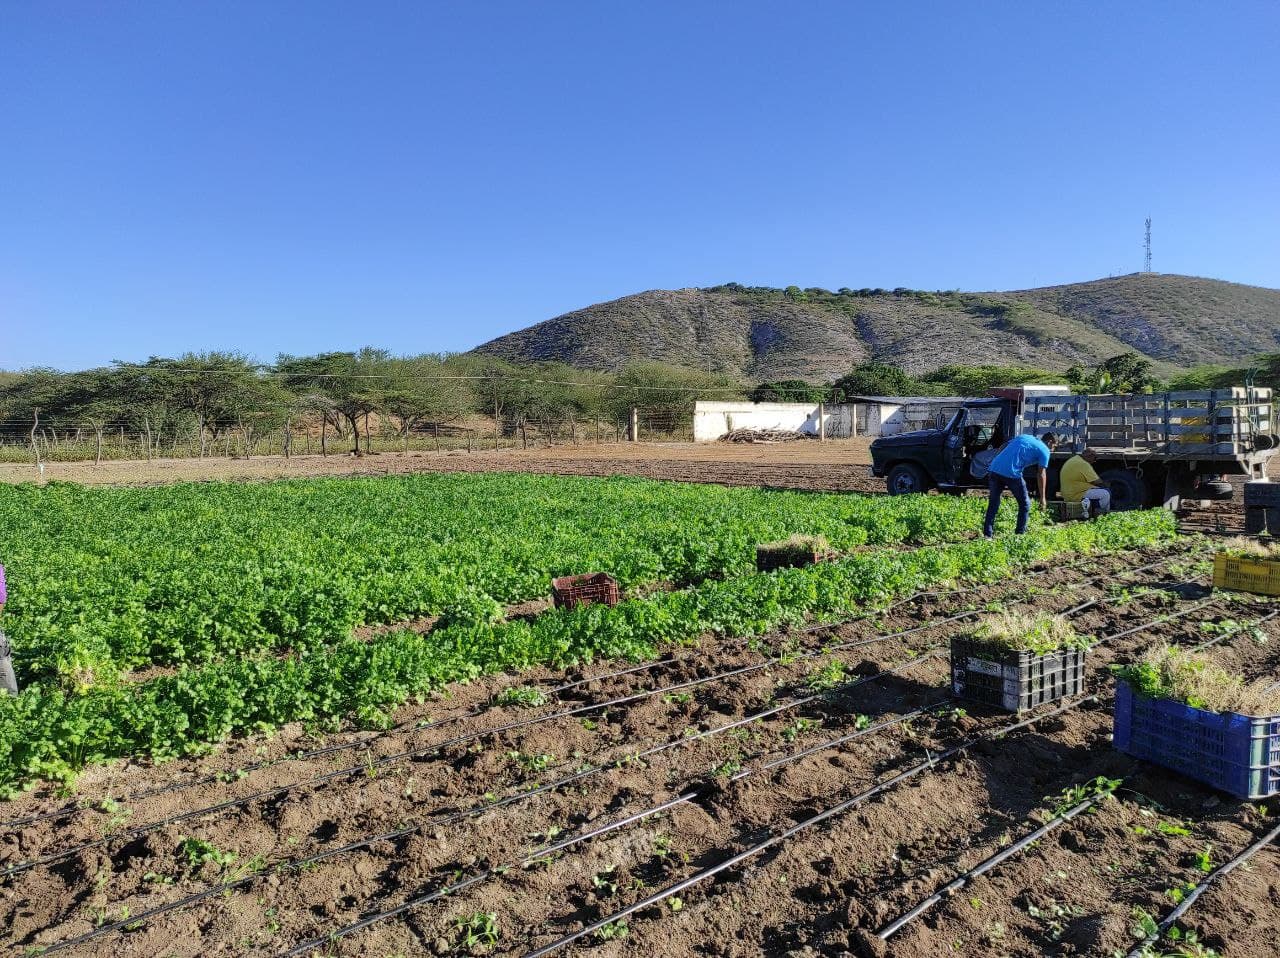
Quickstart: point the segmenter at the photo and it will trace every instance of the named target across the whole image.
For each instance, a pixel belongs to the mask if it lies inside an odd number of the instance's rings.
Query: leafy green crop
[[[488,626],[501,617],[504,605],[548,595],[553,576],[607,570],[627,588],[666,580],[679,587],[754,571],[755,545],[794,534],[824,536],[838,552],[868,544],[939,543],[972,536],[981,522],[981,501],[971,497],[867,497],[667,483],[625,478],[601,479],[502,474],[294,480],[265,483],[198,483],[146,489],[87,488],[60,483],[0,487],[0,541],[10,581],[10,600],[0,619],[13,643],[21,682],[55,678],[69,691],[91,687],[123,670],[213,662],[230,656],[284,649],[304,652],[330,645],[358,627],[440,615],[443,624]]]
[[[1163,513],[1129,513],[1095,523],[1057,526],[1020,537],[903,552],[861,554],[842,561],[766,575],[749,575],[623,603],[613,608],[597,606],[550,612],[531,621],[461,624],[423,635],[403,630],[366,642],[349,638],[295,657],[233,657],[141,683],[107,682],[76,692],[50,684],[37,684],[16,697],[0,699],[0,787],[12,787],[35,776],[66,777],[86,763],[143,752],[162,757],[187,753],[237,733],[336,716],[372,714],[444,686],[490,673],[585,662],[598,656],[643,659],[665,644],[690,640],[701,634],[752,635],[801,619],[836,620],[857,610],[862,604],[951,579],[993,581],[1034,560],[1058,553],[1135,546],[1167,536],[1170,526]]]

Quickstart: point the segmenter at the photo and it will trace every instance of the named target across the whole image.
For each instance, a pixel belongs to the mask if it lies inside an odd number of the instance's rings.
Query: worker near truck
[[[1054,433],[1046,433],[1039,438],[1029,434],[1018,435],[1008,442],[991,462],[988,473],[989,501],[982,532],[986,538],[993,538],[995,521],[1001,497],[1006,488],[1012,493],[1018,505],[1016,534],[1025,533],[1030,511],[1030,498],[1024,474],[1026,469],[1034,467],[1038,469],[1038,500],[1042,509],[1047,508],[1047,477],[1051,451],[1058,444]]]
[[[1062,498],[1067,502],[1080,502],[1086,519],[1092,514],[1101,515],[1109,512],[1111,496],[1108,483],[1100,479],[1092,465],[1097,459],[1097,454],[1095,450],[1088,448],[1082,452],[1073,456],[1063,464],[1060,474],[1060,487]]]

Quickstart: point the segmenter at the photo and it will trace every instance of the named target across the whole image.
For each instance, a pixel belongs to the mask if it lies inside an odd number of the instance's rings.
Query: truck
[[[1271,389],[1242,386],[1206,390],[1127,395],[1074,395],[1065,390],[1044,392],[1045,387],[992,388],[988,397],[969,399],[946,421],[933,428],[878,438],[871,445],[873,475],[885,479],[889,494],[923,493],[933,489],[955,493],[986,488],[986,467],[999,449],[1015,435],[1055,433],[1060,441],[1050,461],[1048,481],[1049,497],[1057,495],[1059,470],[1066,459],[1090,446],[1099,454],[1094,467],[1110,488],[1114,511],[1153,507],[1179,508],[1182,499],[1223,500],[1234,494],[1227,476],[1243,476],[1253,480],[1266,478],[1266,465],[1280,444],[1274,429]]]

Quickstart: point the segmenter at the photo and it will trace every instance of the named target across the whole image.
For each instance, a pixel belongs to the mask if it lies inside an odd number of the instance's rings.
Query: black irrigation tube
[[[329,859],[382,842],[395,840],[418,832],[427,823],[423,821],[413,826],[374,836],[369,836],[299,861],[279,863],[272,868],[207,888],[190,896],[143,911],[139,914],[43,949],[42,953],[57,951],[93,940],[118,930],[131,927],[150,918],[186,907],[282,871],[302,869]],[[891,720],[871,726],[769,762],[759,767],[738,772],[729,781],[736,781],[888,728],[896,726],[934,710],[943,703],[936,703],[932,706],[918,708]],[[824,698],[826,693],[816,693],[799,698],[689,736],[685,736],[635,754],[634,758],[640,759],[703,739]],[[603,765],[589,768],[528,790],[518,792],[496,802],[490,802],[434,820],[436,825],[445,825],[521,801],[597,774],[609,766]],[[464,889],[490,875],[491,871],[402,904],[388,911],[367,917],[356,924],[339,931],[338,936],[349,934],[414,907]],[[842,686],[846,690],[905,670],[935,657],[941,648],[935,647],[909,661]],[[616,827],[636,821],[681,802],[676,800],[660,807],[641,812],[624,820]],[[1097,605],[1099,600],[1089,600],[1074,607],[1061,614],[1071,615]],[[308,944],[307,951],[335,936],[331,935]],[[567,842],[566,846],[601,833],[597,831]],[[929,761],[940,761],[955,751],[951,749]],[[867,644],[879,638],[843,644],[847,646]],[[1155,567],[1163,562],[1145,566],[1135,572]],[[1023,726],[1048,715],[1027,720]],[[1020,726],[1012,726],[996,735]],[[697,792],[689,794],[689,801]],[[544,851],[528,857],[548,853]],[[296,950],[286,954],[302,953]]]
[[[411,758],[419,758],[468,741],[545,722],[612,707],[763,670],[776,665],[811,659],[834,652],[870,645],[932,629],[979,614],[980,610],[968,610],[959,614],[935,620],[913,628],[864,639],[829,645],[819,649],[784,657],[771,657],[761,662],[708,676],[595,703],[588,703],[564,710],[509,723],[451,738],[431,745],[389,754],[373,761],[336,770],[304,780],[253,792],[247,795],[201,808],[183,812],[112,835],[0,869],[0,881],[35,867],[66,861],[84,851],[134,839],[169,825],[213,815],[302,788],[357,775]],[[1131,572],[1139,572],[1172,561],[1172,556]],[[429,730],[447,723],[423,727]],[[332,750],[339,750],[346,746],[333,746]]]
[[[1064,705],[1043,714],[1022,720],[989,733],[972,737],[876,784],[835,805],[798,822],[792,826],[750,846],[713,866],[706,868],[592,924],[527,953],[523,958],[540,958],[592,934],[641,910],[651,907],[688,888],[706,881],[783,842],[802,831],[831,819],[924,772],[936,768],[943,762],[967,751],[980,741],[996,738],[1077,707],[1087,701],[1097,701],[1091,696]]]
[[[1250,859],[1258,852],[1275,842],[1280,836],[1280,826],[1277,826],[1228,862],[1218,868],[1186,896],[1177,907],[1158,924],[1156,934],[1148,936],[1128,954],[1127,958],[1141,958],[1145,950],[1160,939],[1189,909],[1200,896],[1213,884]]]
[[[909,923],[973,880],[1001,864],[1061,825],[1073,819],[1105,798],[1113,794],[1109,791],[1088,798],[1047,822],[1012,845],[989,857],[979,864],[951,881],[875,934],[882,940],[887,940]]]
[[[338,939],[365,929],[375,924],[459,891],[481,880],[481,875],[463,881],[408,900],[384,911],[367,914],[360,921],[336,930],[322,937],[313,938],[279,954],[276,958],[293,958]],[[483,878],[491,877],[505,869],[520,865],[587,840],[666,811],[678,805],[691,803],[703,794],[697,790],[691,790],[676,798],[633,814],[606,826],[565,841],[551,848],[532,853],[515,863],[490,869],[483,873]],[[833,747],[848,741],[898,726],[931,710],[931,708],[918,708],[895,719],[872,725],[828,742],[814,749],[807,749],[753,769],[743,770],[729,780],[736,781],[807,756],[816,750]]]
[[[702,870],[693,875],[579,930],[525,954],[523,958],[540,958],[583,938],[634,913],[659,903],[667,898],[730,869],[805,830],[839,815],[949,759],[967,751],[980,741],[997,739],[1019,729],[1078,707],[1086,702],[1097,701],[1097,695],[1090,695],[1046,712],[981,735],[975,736],[887,779],[838,804],[799,822],[782,832],[778,832],[719,863]],[[1213,603],[1212,598],[1179,612],[1159,617],[1151,622],[1104,637],[1098,644],[1129,636],[1190,613]]]
[[[278,958],[289,958],[315,949],[330,941],[362,930],[380,921],[400,915],[411,909],[465,889],[495,873],[498,869],[491,869],[483,874],[409,900],[385,911],[373,913],[322,938],[313,939],[281,954]],[[733,782],[764,772],[883,730],[901,725],[935,710],[945,703],[941,702],[917,708],[890,720],[875,724],[781,757],[753,768],[741,770],[728,779]],[[763,718],[826,697],[821,693],[798,699],[688,737],[636,754],[641,758],[721,732],[757,721]],[[846,689],[898,672],[936,657],[940,649],[935,648],[908,662],[847,685]],[[593,774],[600,769],[592,769],[497,803],[484,806],[484,811]],[[684,797],[629,817],[621,823],[628,824],[695,798],[698,793],[693,792]],[[1080,604],[1061,614],[1070,615],[1094,606],[1098,600],[1091,600]],[[420,825],[401,833],[372,839],[368,843],[417,831]],[[940,761],[952,753],[945,750],[930,761]],[[595,832],[565,844],[573,844],[600,833]],[[538,856],[536,852],[521,861]],[[1046,715],[1020,724],[1028,724]],[[121,922],[116,927],[123,927],[127,922]],[[1005,734],[1006,729],[993,734]]]
[[[439,728],[483,714],[494,706],[489,702],[435,722],[409,723],[358,740],[292,753],[239,768],[235,772],[249,773],[295,761],[304,761],[348,750],[368,747],[388,735]],[[683,658],[665,657],[654,661],[576,680],[547,690],[548,695],[557,696],[573,688],[661,667],[682,664]],[[211,774],[188,782],[175,783],[138,792],[121,799],[126,802],[134,802],[202,785],[227,783],[228,772]],[[70,817],[88,810],[86,806],[77,806],[1,822],[0,828],[11,828]],[[919,591],[876,611],[881,615],[924,598],[966,594],[980,590],[983,583],[962,589]],[[1025,579],[1064,569],[1073,570],[1086,564],[1087,558],[1065,566],[1053,566],[1026,573],[1018,578]],[[1167,558],[1123,573],[1129,576],[1172,561],[1174,557]],[[841,623],[821,623],[800,631],[809,633],[838,627]],[[959,617],[935,621],[924,628],[929,628],[975,614],[969,612]],[[884,639],[898,637],[920,630],[888,634]]]
[[[429,823],[444,826],[531,798],[600,773],[610,766],[606,764],[585,769],[534,788],[517,792],[495,802],[489,802],[458,812],[429,817],[412,826],[358,840],[300,860],[281,862],[267,869],[209,887],[180,899],[148,909],[138,914],[42,949],[41,954],[46,954],[88,942],[163,914],[178,910],[252,883],[275,873],[301,870],[339,856],[383,842],[398,840],[418,832]],[[698,733],[692,736],[683,736],[635,754],[634,758],[641,759],[736,728],[825,697],[817,693]],[[904,723],[933,709],[937,705],[913,710],[894,719],[861,729],[834,742],[842,742]],[[932,657],[932,653],[848,684],[845,688],[866,684],[914,666]],[[630,817],[624,824],[663,810],[676,802],[671,802]],[[527,857],[537,857],[550,852],[544,849]],[[592,833],[577,839],[582,841],[599,833]],[[752,772],[746,772],[737,774],[735,780]],[[686,793],[689,800],[699,792]],[[468,887],[473,881],[469,879],[461,884]],[[439,896],[432,892],[431,900]],[[794,757],[802,757],[807,751]]]

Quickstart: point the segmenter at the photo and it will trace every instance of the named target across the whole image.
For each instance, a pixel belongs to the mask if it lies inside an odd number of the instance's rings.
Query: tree
[[[368,416],[379,409],[385,398],[390,355],[387,350],[365,347],[355,352],[330,352],[307,357],[297,357],[282,354],[277,360],[276,371],[282,375],[284,385],[296,394],[325,397],[334,415],[342,417],[351,426],[353,438],[353,454],[360,455],[360,429],[362,420],[367,423]]]
[[[1118,394],[1151,392],[1160,382],[1150,373],[1151,363],[1137,353],[1130,351],[1106,359],[1093,370],[1088,372],[1075,364],[1066,371],[1066,379],[1077,393],[1088,394],[1114,393]]]
[[[890,364],[873,361],[855,366],[849,373],[837,380],[833,386],[833,393],[838,401],[846,401],[853,396],[906,396],[920,393],[920,385],[901,368]]]

